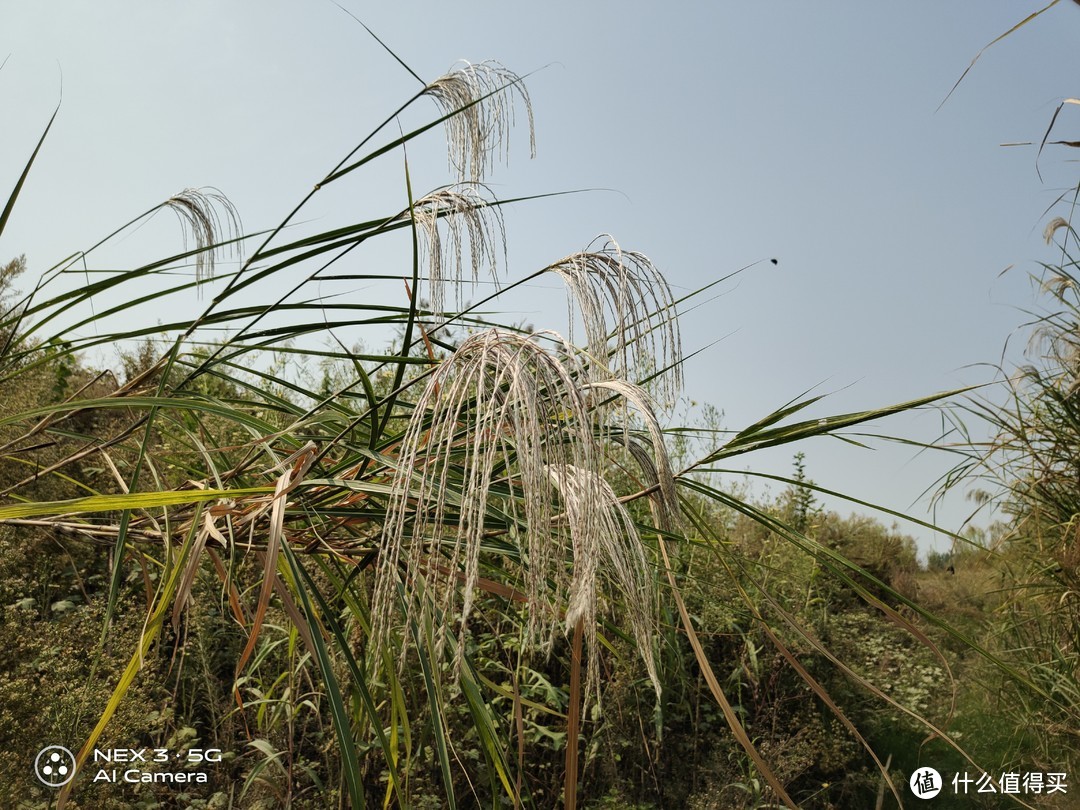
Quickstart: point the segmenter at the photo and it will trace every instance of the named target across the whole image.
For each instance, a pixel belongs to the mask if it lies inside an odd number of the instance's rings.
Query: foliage
[[[1076,413],[1077,337],[1080,333],[1080,301],[1076,297],[1075,261],[1069,256],[1064,264],[1044,266],[1048,276],[1042,287],[1059,307],[1040,319],[1034,337],[1037,357],[1006,380],[1007,399],[1000,404],[988,399],[972,402],[969,411],[989,421],[997,433],[988,445],[971,447],[972,459],[964,474],[996,481],[1000,503],[1011,518],[1007,531],[993,543],[1000,556],[1001,586],[1006,595],[994,631],[1004,652],[1015,659],[1051,699],[1032,695],[1020,688],[1015,695],[1017,723],[1029,724],[1041,740],[1041,756],[1047,760],[1076,747],[1075,729],[1080,727],[1080,609],[1074,597],[1080,584],[1080,564],[1075,531],[1080,510],[1076,486],[1080,448],[1080,424]],[[1067,256],[1072,230],[1067,228],[1062,253]]]
[[[986,642],[1023,674],[1023,678],[1002,678],[998,685],[1016,736],[1037,761],[1060,768],[1076,765],[1080,722],[1080,606],[1077,602],[1080,556],[1076,531],[1080,510],[1077,482],[1080,471],[1080,419],[1076,394],[1080,381],[1080,318],[1074,217],[1080,185],[1062,193],[1048,211],[1065,210],[1049,219],[1043,235],[1054,247],[1055,259],[1040,263],[1041,271],[1033,278],[1044,308],[1031,324],[1028,357],[1016,368],[1002,370],[1002,381],[993,394],[970,400],[964,409],[954,412],[960,451],[968,455],[949,476],[946,487],[977,481],[976,499],[984,511],[999,506],[1008,521],[992,526],[988,537],[976,538],[949,569],[957,575],[973,566],[992,569],[984,579],[978,616],[992,608],[994,618],[987,623]],[[1067,97],[1058,104],[1037,147],[1034,170],[1042,177],[1039,162],[1047,145],[1077,148],[1076,139],[1050,139],[1063,109],[1080,101]],[[1056,0],[1017,23],[995,43],[1058,4]],[[989,427],[990,441],[978,441],[970,422]]]
[[[916,567],[910,541],[872,522],[845,521],[816,509],[801,455],[789,491],[776,503],[756,502],[716,480],[732,457],[832,433],[932,402],[937,396],[834,417],[806,417],[818,398],[790,403],[673,468],[653,399],[674,397],[682,360],[677,318],[678,301],[651,261],[608,238],[507,283],[503,291],[552,273],[564,281],[585,336],[583,347],[555,333],[486,323],[475,314],[502,293],[464,306],[466,279],[499,266],[505,207],[481,183],[500,155],[514,110],[533,114],[521,80],[497,63],[465,64],[428,84],[355,147],[272,231],[243,235],[229,202],[217,192],[185,190],[128,223],[167,209],[176,214],[195,245],[128,270],[95,267],[98,245],[48,270],[20,297],[6,289],[23,264],[6,265],[0,366],[0,526],[6,547],[4,631],[17,654],[4,691],[4,712],[41,704],[27,662],[58,659],[58,673],[80,687],[57,716],[37,718],[41,738],[77,741],[80,776],[59,793],[59,805],[105,807],[117,795],[85,781],[93,749],[110,746],[221,747],[210,787],[184,796],[133,787],[119,801],[203,803],[246,807],[528,805],[639,801],[665,806],[864,806],[883,782],[897,798],[903,779],[875,751],[894,723],[869,720],[882,704],[911,740],[928,729],[966,756],[938,727],[926,682],[941,655],[923,628],[989,656],[914,601]],[[402,201],[372,218],[318,230],[297,215],[319,191],[390,155],[402,156]],[[441,124],[446,128],[453,182],[416,198],[404,148]],[[352,252],[396,234],[411,245],[400,264],[379,275],[355,269]],[[173,314],[196,290],[214,291],[200,315],[152,323],[146,303],[166,300]],[[357,285],[406,279],[407,296],[397,305],[343,294]],[[363,329],[398,336],[385,355],[349,350]],[[4,761],[8,796],[41,797],[17,762]],[[382,133],[425,100],[436,103],[436,116],[395,136]],[[100,348],[127,346],[122,375],[98,368]],[[220,269],[222,252],[255,244],[238,268]],[[33,159],[0,218],[1,233]],[[65,551],[71,565],[57,563],[50,541]],[[894,663],[926,656],[913,670]]]

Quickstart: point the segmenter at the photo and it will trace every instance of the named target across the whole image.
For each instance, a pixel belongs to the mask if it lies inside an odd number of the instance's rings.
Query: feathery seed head
[[[589,379],[598,380],[610,377],[629,379],[666,368],[670,369],[661,378],[661,391],[665,399],[675,399],[681,388],[681,341],[674,301],[668,283],[647,257],[640,253],[623,250],[610,235],[601,235],[584,251],[570,255],[549,266],[547,270],[561,277],[569,290],[568,307],[572,326],[579,311],[584,325],[587,349],[590,355]],[[591,248],[601,239],[606,240],[597,251]]]
[[[196,250],[201,251],[195,256],[196,279],[200,282],[213,278],[216,261],[217,245],[221,242],[238,236],[242,231],[238,213],[230,201],[216,189],[206,190],[187,188],[167,200],[163,206],[174,212],[179,219],[183,230],[185,251],[188,244],[188,233],[193,238]]]
[[[658,421],[653,400],[644,389],[625,380],[613,379],[594,382],[583,387],[587,390],[598,389],[614,392],[625,401],[634,405],[646,427],[652,449],[651,455],[638,443],[630,438],[627,419],[622,430],[605,425],[600,426],[606,438],[622,433],[623,442],[646,475],[650,485],[658,485],[659,497],[654,499],[658,509],[658,517],[663,528],[668,528],[678,512],[678,501],[674,476],[671,468],[662,430]]]
[[[447,270],[451,270],[454,281],[462,281],[465,264],[464,243],[468,242],[468,267],[474,282],[478,279],[480,268],[485,265],[497,284],[498,247],[501,243],[504,262],[506,253],[505,227],[500,209],[491,205],[476,185],[460,185],[437,190],[414,202],[413,216],[420,239],[421,261],[428,269],[429,293],[435,318],[441,322],[443,316]],[[462,303],[459,283],[455,303],[460,311]],[[447,236],[450,245],[443,245]],[[445,233],[440,232],[440,223]]]
[[[578,621],[582,622],[588,656],[585,695],[595,694],[599,704],[599,648],[596,632],[600,581],[604,580],[623,594],[631,628],[657,696],[661,691],[654,658],[655,607],[652,584],[641,540],[632,518],[609,484],[593,470],[567,465],[549,467],[549,477],[559,494],[571,532],[573,571],[566,598],[565,631],[570,634]]]
[[[373,635],[377,647],[387,641],[398,620],[400,570],[415,586],[406,589],[405,620],[434,626],[436,650],[444,648],[452,619],[459,620],[459,657],[479,577],[481,548],[490,527],[512,542],[529,604],[526,640],[535,647],[550,648],[556,628],[583,621],[590,655],[588,686],[596,690],[598,651],[595,630],[600,580],[611,580],[622,592],[651,677],[656,678],[652,654],[653,601],[642,544],[627,513],[598,471],[603,463],[581,379],[582,371],[575,352],[557,334],[541,333],[529,337],[493,329],[472,336],[429,378],[404,435],[385,524],[373,604]],[[546,338],[564,349],[550,352],[540,341]]]
[[[1045,228],[1043,233],[1044,239],[1047,244],[1051,244],[1057,231],[1062,228],[1065,228],[1068,234],[1072,232],[1072,228],[1069,221],[1059,216],[1051,220]]]
[[[450,168],[458,174],[460,181],[482,181],[498,156],[505,162],[507,155],[507,135],[515,119],[515,99],[523,103],[528,119],[530,138],[530,156],[535,156],[535,136],[532,107],[528,93],[520,77],[497,62],[491,60],[475,64],[464,61],[428,86],[424,93],[434,100],[444,114],[450,116],[445,122]]]

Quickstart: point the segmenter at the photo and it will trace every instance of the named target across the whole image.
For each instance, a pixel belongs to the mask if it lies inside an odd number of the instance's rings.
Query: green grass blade
[[[366,805],[362,777],[349,714],[342,698],[340,687],[334,674],[333,663],[323,638],[323,631],[308,589],[300,584],[306,578],[301,566],[287,541],[280,547],[296,582],[298,594],[309,625],[309,633],[315,647],[313,653],[317,661],[330,705],[336,737],[341,750],[342,768],[352,808],[363,809]]]
[[[24,184],[43,144],[54,122],[61,106],[58,104],[51,116],[30,157],[25,165],[13,190],[9,196],[4,208],[0,215],[0,235],[2,235]]]

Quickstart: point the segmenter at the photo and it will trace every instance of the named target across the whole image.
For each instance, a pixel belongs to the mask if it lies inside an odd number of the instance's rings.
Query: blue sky
[[[723,288],[724,294],[685,316],[682,333],[687,351],[722,340],[688,362],[688,397],[723,409],[727,427],[742,427],[807,390],[831,394],[814,414],[867,408],[990,379],[1004,346],[1036,303],[1027,274],[1054,254],[1040,240],[1046,206],[1076,179],[1067,154],[1048,149],[1035,176],[1034,149],[998,144],[1038,140],[1079,67],[1080,9],[1065,2],[987,52],[942,110],[936,107],[979,49],[1040,5],[1000,0],[968,4],[794,3],[684,3],[677,11],[647,2],[554,2],[530,6],[492,2],[347,5],[428,81],[460,59],[495,59],[528,78],[537,124],[537,158],[529,161],[524,126],[512,137],[509,165],[494,173],[491,187],[500,197],[593,187],[604,191],[524,204],[507,212],[508,278],[518,277],[582,247],[603,231],[652,258],[678,290],[690,290],[745,265],[776,256]],[[46,4],[12,4],[0,25],[0,98],[7,113],[0,137],[0,188],[10,188],[64,89],[60,114],[0,245],[0,258],[24,252],[40,271],[184,187],[215,185],[231,198],[249,229],[270,226],[374,126],[419,85],[333,3],[242,0],[144,4],[60,0]],[[867,451],[820,439],[805,446],[809,474],[823,485],[926,517],[926,506],[912,503],[950,462],[889,444]],[[382,160],[347,190],[319,196],[304,215],[328,226],[402,206],[401,158]],[[161,218],[99,258],[106,264],[160,255],[180,245],[174,225]],[[565,311],[555,289],[541,289],[508,303],[515,315],[540,327],[560,324]],[[415,187],[433,187],[447,180],[439,138],[431,136],[409,149]],[[935,414],[884,422],[882,431],[928,440],[937,430]],[[741,463],[785,474],[791,451]],[[955,498],[936,517],[956,529],[967,506]],[[1059,124],[1075,136],[1078,111],[1068,110]],[[400,252],[371,258],[390,267],[402,262]]]

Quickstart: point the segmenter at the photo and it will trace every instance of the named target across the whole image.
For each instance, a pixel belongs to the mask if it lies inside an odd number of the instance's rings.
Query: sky
[[[624,247],[648,254],[679,294],[753,264],[681,320],[684,350],[708,348],[687,360],[687,399],[720,408],[726,428],[741,428],[808,391],[829,395],[809,413],[815,416],[876,407],[991,380],[1008,341],[1007,360],[1018,360],[1030,311],[1040,306],[1029,276],[1055,255],[1041,240],[1049,205],[1076,180],[1069,154],[1048,147],[1035,172],[1035,149],[999,144],[1039,140],[1080,65],[1080,8],[1064,2],[987,51],[944,106],[937,108],[977,52],[1041,4],[1009,0],[924,4],[745,2],[684,3],[674,8],[646,2],[550,2],[537,6],[490,2],[365,4],[342,0],[426,82],[461,60],[495,59],[526,78],[536,120],[537,157],[530,159],[524,117],[510,139],[508,164],[496,170],[489,185],[500,198],[588,188],[591,192],[523,203],[507,210],[507,279],[518,278],[609,233]],[[185,187],[214,186],[230,197],[249,231],[272,226],[357,143],[420,85],[335,3],[251,0],[142,3],[56,1],[7,5],[0,14],[0,104],[0,194],[11,188],[56,105],[61,109],[0,244],[0,260],[25,252],[35,274]],[[803,446],[739,460],[738,467],[787,474],[795,449],[805,451],[808,474],[821,485],[958,529],[971,506],[956,495],[931,512],[921,493],[952,465],[949,456],[882,441],[867,450],[819,438]],[[401,155],[381,160],[348,188],[318,195],[303,217],[328,226],[400,209],[405,195]],[[176,225],[159,218],[99,257],[100,265],[152,258],[181,247]],[[543,327],[562,324],[566,306],[549,282],[507,303],[510,318]],[[439,132],[409,145],[413,186],[432,189],[448,179]],[[876,430],[921,441],[935,438],[942,417],[926,412],[885,421]],[[408,258],[398,247],[367,260],[394,269]],[[925,548],[948,548],[947,539],[907,526]],[[1066,109],[1057,126],[1075,139],[1080,110]],[[431,107],[413,112],[413,125],[434,115]]]

